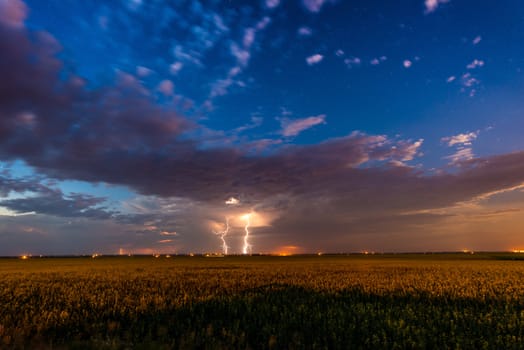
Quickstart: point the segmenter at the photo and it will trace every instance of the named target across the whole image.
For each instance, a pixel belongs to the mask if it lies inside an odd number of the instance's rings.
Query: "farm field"
[[[215,258],[181,256],[165,257],[129,257],[0,259],[0,349],[14,349],[189,349],[193,348],[212,349],[360,349],[451,348],[484,349],[520,348],[524,342],[524,263],[519,254],[472,254],[341,255],[273,257],[265,256],[231,256]]]

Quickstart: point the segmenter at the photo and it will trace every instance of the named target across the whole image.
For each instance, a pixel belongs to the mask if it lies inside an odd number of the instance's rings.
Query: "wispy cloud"
[[[154,72],[150,69],[146,67],[142,66],[137,66],[136,68],[136,72],[137,76],[142,77],[146,77],[153,73]]]
[[[472,148],[466,147],[468,148],[463,148],[459,149],[454,153],[451,155],[445,157],[445,159],[449,159],[451,164],[459,164],[462,162],[473,159],[474,157],[473,151]]]
[[[481,42],[482,38],[480,35],[476,37],[472,40],[472,44],[475,45],[479,44]]]
[[[326,116],[325,114],[319,114],[321,115],[306,117],[308,118],[298,119],[281,118],[280,121],[282,127],[281,134],[286,137],[295,136],[299,134],[303,131],[308,129],[316,125],[325,124],[325,120]]]

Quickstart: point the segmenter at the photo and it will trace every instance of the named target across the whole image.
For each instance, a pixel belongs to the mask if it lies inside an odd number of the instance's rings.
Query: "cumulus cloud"
[[[303,131],[308,129],[316,125],[324,124],[326,116],[325,114],[319,114],[321,115],[307,117],[302,119],[294,119],[284,118],[280,119],[281,124],[282,128],[281,133],[282,135],[287,137],[291,136],[295,136]]]
[[[314,65],[320,63],[323,59],[324,58],[323,55],[319,54],[313,54],[313,55],[306,57],[306,61],[309,66]]]
[[[404,68],[410,68],[412,65],[412,61],[408,60],[404,60],[403,63]]]

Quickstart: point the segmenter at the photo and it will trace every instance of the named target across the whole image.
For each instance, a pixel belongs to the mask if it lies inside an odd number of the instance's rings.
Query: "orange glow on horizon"
[[[293,255],[298,253],[300,249],[300,247],[292,245],[287,245],[289,246],[282,246],[277,248],[275,253],[273,254],[280,256],[288,256]]]

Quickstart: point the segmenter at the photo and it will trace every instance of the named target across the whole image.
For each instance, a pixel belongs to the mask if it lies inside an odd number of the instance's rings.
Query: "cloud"
[[[25,178],[19,179],[0,176],[0,207],[4,207],[14,213],[23,214],[31,213],[51,215],[61,217],[81,217],[101,219],[108,219],[115,213],[99,205],[107,201],[106,198],[74,193],[68,195],[64,195],[61,190],[44,185],[37,178]],[[16,193],[20,196],[12,197],[9,193]]]
[[[410,68],[412,65],[412,61],[408,60],[404,60],[403,63],[404,68]]]
[[[236,205],[240,203],[240,202],[237,198],[233,197],[230,197],[229,199],[225,201],[225,204],[228,205]]]
[[[297,33],[301,36],[311,36],[313,32],[312,29],[306,26],[302,26],[298,28]]]
[[[283,144],[262,155],[250,153],[246,148],[223,145],[209,147],[202,136],[203,127],[165,106],[161,106],[136,77],[120,71],[113,82],[100,88],[87,87],[81,78],[67,71],[57,56],[61,46],[48,34],[29,34],[0,23],[0,160],[23,160],[43,177],[59,181],[69,179],[122,185],[137,193],[138,200],[122,203],[122,212],[116,214],[106,207],[106,198],[64,193],[40,180],[17,179],[4,175],[0,182],[1,203],[15,212],[38,212],[26,217],[11,217],[0,220],[0,253],[13,252],[25,244],[50,247],[48,251],[68,253],[101,247],[117,252],[119,247],[135,249],[213,249],[213,236],[209,221],[223,222],[230,209],[235,215],[253,211],[267,220],[252,231],[256,251],[298,242],[301,246],[351,250],[373,240],[383,247],[407,247],[414,241],[436,247],[434,237],[429,244],[428,235],[449,232],[453,237],[453,213],[435,213],[484,195],[521,185],[524,181],[524,152],[477,158],[465,151],[455,160],[459,166],[450,173],[444,171],[428,174],[416,166],[400,166],[417,159],[422,151],[423,139],[412,140],[357,132],[315,144],[303,145]],[[325,115],[283,121],[282,134],[293,136],[310,127],[325,122]],[[465,149],[475,138],[466,133],[452,136],[443,141],[448,145]],[[157,242],[163,238],[162,232],[178,233],[173,238],[173,247]],[[237,78],[242,67],[236,63],[226,73]],[[32,196],[21,198],[8,197],[13,192],[33,192]],[[242,199],[238,206],[228,206],[223,202],[232,197]],[[249,140],[263,144],[279,143],[274,139]],[[241,237],[242,226],[232,231],[232,237]],[[467,81],[475,78],[468,73],[461,78]],[[178,53],[191,52],[185,46]]]
[[[181,61],[183,63],[189,64],[193,64],[197,66],[202,66],[202,64],[201,60],[202,54],[201,52],[191,48],[186,48],[179,44],[176,44],[173,50],[173,54],[177,60]]]
[[[461,91],[464,92],[468,92],[470,97],[476,96],[475,95],[477,90],[476,89],[477,86],[480,85],[480,81],[474,76],[470,73],[469,72],[462,75],[460,80],[462,87]]]
[[[324,58],[323,55],[319,54],[314,54],[312,55],[307,57],[306,60],[307,64],[311,66],[312,65],[314,65],[320,63],[323,59]]]
[[[279,6],[280,2],[280,0],[266,0],[265,3],[266,7],[270,9],[272,9]]]
[[[442,138],[441,141],[446,143],[448,146],[463,145],[469,146],[478,136],[480,132],[481,131],[476,131],[467,133],[463,133],[452,136]]]
[[[463,133],[456,135],[442,138],[441,141],[445,143],[450,147],[458,147],[455,153],[444,158],[449,159],[451,164],[459,164],[459,165],[465,161],[473,159],[474,157],[473,151],[471,147],[473,142],[478,136],[480,132],[479,130],[467,133]]]
[[[236,43],[232,43],[230,49],[231,47],[231,55],[233,55],[237,60],[238,64],[244,67],[247,66],[248,61],[249,63],[249,58],[251,57],[251,53],[247,50],[240,48]]]
[[[23,28],[25,19],[26,19],[28,13],[28,9],[25,3],[21,0],[0,0],[0,24],[11,28],[18,29]]]
[[[243,46],[246,48],[250,48],[254,42],[255,38],[255,29],[253,28],[247,28],[244,33],[243,42]]]
[[[449,76],[446,80],[447,83],[450,83],[456,80],[456,77],[454,76]]]
[[[280,120],[282,128],[281,133],[282,135],[287,137],[291,136],[295,136],[303,131],[308,129],[316,125],[325,124],[325,120],[326,114],[319,114],[321,115],[307,117],[302,119],[295,119],[281,118]]]
[[[153,71],[150,69],[146,67],[142,66],[137,66],[136,69],[136,74],[140,77],[146,77],[150,75]]]
[[[325,4],[329,2],[335,2],[332,0],[302,0],[303,7],[304,6],[309,12],[316,13],[320,12],[320,11],[324,4]]]
[[[425,0],[424,4],[425,6],[425,13],[428,14],[433,12],[438,8],[440,4],[443,4],[449,2],[449,0]]]
[[[344,62],[348,68],[351,68],[355,65],[360,65],[361,63],[361,59],[357,57],[352,57],[344,59]]]
[[[181,62],[174,62],[169,66],[169,70],[171,74],[176,75],[180,72],[183,67],[183,63]]]
[[[160,234],[162,236],[177,236],[177,232],[161,231]]]
[[[255,27],[257,31],[264,30],[271,22],[271,18],[267,16],[265,16],[259,21],[258,21]]]
[[[451,164],[460,164],[464,162],[465,161],[470,160],[474,158],[474,156],[472,148],[468,147],[464,148],[460,148],[453,154],[449,156],[446,156],[445,159],[449,159]]]
[[[479,36],[475,37],[472,41],[472,44],[475,45],[479,44],[481,42],[482,38],[481,36]]]
[[[382,62],[384,62],[388,59],[387,58],[386,56],[380,56],[382,57],[374,58],[370,61],[371,66],[372,65],[378,65]]]
[[[166,96],[170,96],[173,95],[174,91],[174,85],[172,81],[166,79],[166,80],[161,81],[158,86],[158,90],[163,94]]]
[[[483,67],[485,63],[484,62],[483,60],[474,59],[471,63],[467,65],[467,69],[473,69],[481,67]]]
[[[252,27],[247,27],[244,31],[241,45],[234,42],[230,44],[230,50],[231,54],[235,57],[239,66],[244,67],[248,65],[249,60],[251,56],[251,51],[252,47],[255,42],[257,33],[265,29],[271,21],[270,17],[265,16],[260,20]]]

